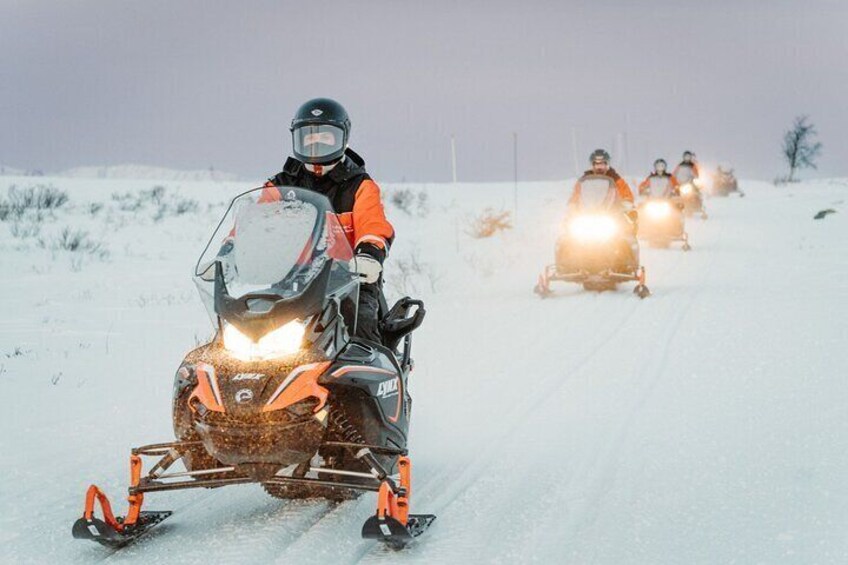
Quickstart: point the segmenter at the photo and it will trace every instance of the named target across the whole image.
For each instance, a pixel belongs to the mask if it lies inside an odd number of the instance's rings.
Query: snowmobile
[[[571,206],[555,248],[555,262],[544,269],[534,289],[536,293],[543,297],[550,295],[550,281],[562,281],[582,284],[585,290],[594,291],[614,290],[619,283],[634,281],[638,282],[633,292],[641,298],[649,296],[650,292],[645,283],[645,268],[638,263],[639,255],[634,223],[624,214],[613,180],[607,176],[589,174],[578,180],[581,204]]]
[[[730,193],[734,192],[738,193],[740,197],[744,197],[744,193],[738,189],[738,182],[734,174],[733,168],[724,169],[723,167],[719,166],[713,179],[711,195],[714,196],[727,197]]]
[[[390,309],[380,304],[382,344],[354,337],[359,288],[353,251],[327,197],[314,192],[291,187],[262,187],[235,197],[196,265],[193,279],[216,329],[213,340],[189,352],[174,376],[173,423],[176,440],[132,449],[128,514],[116,518],[104,493],[93,484],[87,492],[83,516],[73,525],[72,536],[117,548],[130,543],[170,516],[170,511],[141,511],[144,496],[153,492],[258,483],[272,496],[283,499],[320,498],[343,502],[370,490],[377,493],[377,511],[362,526],[361,536],[399,549],[424,532],[436,516],[410,513],[412,467],[407,448],[411,403],[407,381],[412,370],[411,333],[420,326],[426,313],[422,302],[405,297]],[[158,457],[146,475],[142,473],[142,458]],[[95,516],[95,504],[100,503],[103,517]],[[178,460],[185,470],[170,471]]]
[[[653,176],[650,180],[650,186],[647,192],[649,196],[641,201],[638,209],[639,213],[638,234],[639,239],[647,241],[651,245],[657,247],[668,247],[673,241],[683,241],[682,249],[688,252],[691,248],[685,228],[685,217],[683,211],[684,205],[678,193],[671,185],[669,178],[665,177]]]
[[[675,176],[679,184],[679,189],[682,201],[684,205],[684,213],[688,216],[699,214],[702,219],[707,219],[707,214],[703,202],[703,198],[701,190],[703,184],[700,179],[695,177],[693,168],[689,165],[685,164],[681,164],[676,171]]]

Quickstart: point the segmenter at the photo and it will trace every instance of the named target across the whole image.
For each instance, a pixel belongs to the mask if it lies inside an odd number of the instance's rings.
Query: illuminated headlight
[[[654,219],[661,219],[667,217],[671,212],[671,207],[669,203],[664,201],[653,201],[645,204],[644,210],[647,217]]]
[[[694,189],[693,185],[689,183],[685,183],[687,184],[683,184],[680,188],[680,191],[681,195],[688,195],[692,193]]]
[[[569,230],[572,236],[578,239],[586,241],[604,241],[609,239],[617,233],[618,227],[615,221],[610,216],[582,216],[576,218],[570,222]]]
[[[255,342],[229,323],[224,326],[223,339],[225,349],[235,358],[243,361],[266,360],[277,358],[295,353],[300,349],[305,333],[305,324],[298,320],[294,320],[268,333]]]

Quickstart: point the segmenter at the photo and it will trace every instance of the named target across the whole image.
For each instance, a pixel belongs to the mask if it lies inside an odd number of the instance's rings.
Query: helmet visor
[[[293,130],[293,147],[295,155],[311,160],[318,160],[338,153],[344,150],[344,130],[337,126],[325,124],[299,126]]]

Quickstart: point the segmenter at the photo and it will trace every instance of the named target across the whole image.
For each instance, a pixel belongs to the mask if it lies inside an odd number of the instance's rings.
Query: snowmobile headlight
[[[644,210],[647,217],[654,219],[662,219],[668,216],[671,212],[671,207],[669,203],[664,201],[653,201],[645,204]]]
[[[232,325],[227,323],[224,327],[223,338],[225,349],[235,358],[244,361],[276,359],[297,352],[301,347],[305,333],[305,324],[298,320],[294,320],[268,333],[255,342]]]
[[[581,216],[576,218],[570,223],[569,230],[572,236],[580,240],[587,241],[606,241],[616,234],[618,227],[615,221],[609,216],[602,215],[600,216]]]
[[[685,183],[687,184],[683,184],[680,188],[680,191],[681,195],[688,195],[692,193],[694,188],[692,184],[690,183]]]

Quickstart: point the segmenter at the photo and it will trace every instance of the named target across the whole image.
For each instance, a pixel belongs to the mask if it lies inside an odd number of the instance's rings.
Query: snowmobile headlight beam
[[[694,188],[692,184],[690,183],[684,183],[680,188],[680,193],[685,196],[690,194],[692,193]]]
[[[569,231],[572,236],[579,240],[596,242],[605,241],[614,236],[618,232],[618,227],[614,219],[605,215],[589,215],[577,217],[570,222]]]
[[[669,203],[664,201],[655,201],[646,203],[644,210],[647,217],[658,220],[669,216],[671,212],[671,207]]]
[[[267,360],[282,357],[297,352],[301,347],[305,333],[305,324],[299,320],[294,320],[268,333],[255,342],[241,332],[231,324],[225,324],[223,334],[224,347],[235,358],[242,361]]]

